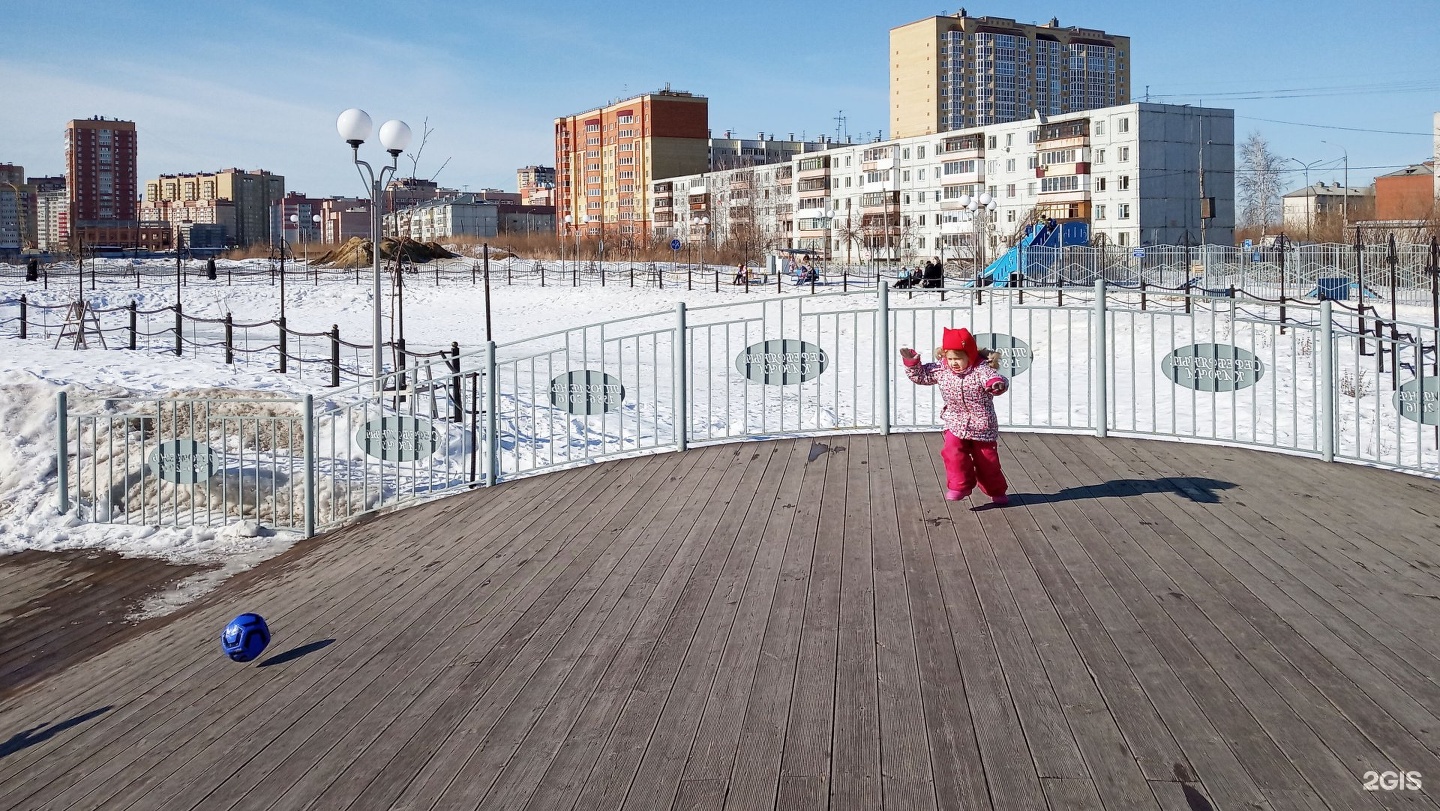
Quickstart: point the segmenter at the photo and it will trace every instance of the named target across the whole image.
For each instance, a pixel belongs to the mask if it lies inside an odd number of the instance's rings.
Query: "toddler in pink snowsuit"
[[[1008,390],[1009,381],[983,360],[974,338],[968,329],[946,329],[942,332],[942,345],[935,351],[937,362],[922,365],[918,353],[908,348],[900,350],[908,377],[917,385],[939,385],[945,405],[941,413],[944,426],[944,446],[941,452],[947,475],[946,500],[965,499],[976,485],[998,505],[1008,504],[1008,485],[1001,469],[997,451],[998,421],[992,399]]]

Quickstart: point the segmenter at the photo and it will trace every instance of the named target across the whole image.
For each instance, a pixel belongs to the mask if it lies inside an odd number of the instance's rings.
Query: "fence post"
[[[485,372],[484,376],[485,418],[484,434],[485,456],[485,486],[492,486],[497,483],[499,445],[498,441],[496,413],[498,405],[498,385],[496,369],[496,344],[492,341],[487,341],[485,351]]]
[[[278,369],[281,374],[287,373],[287,363],[288,359],[286,318],[282,315],[278,320],[279,333],[278,337],[279,363]]]
[[[451,350],[451,358],[446,361],[452,372],[452,419],[457,423],[463,423],[463,414],[462,403],[463,395],[460,371],[460,349],[457,342],[452,341]]]
[[[19,327],[19,335],[20,339],[25,339],[28,337],[27,326],[27,309],[28,299],[26,294],[22,294],[19,303],[20,316]]]
[[[1093,383],[1096,406],[1096,436],[1104,439],[1108,433],[1107,366],[1106,303],[1105,299],[1106,291],[1105,281],[1102,277],[1095,280],[1095,346],[1094,344],[1096,378]]]
[[[129,316],[129,349],[133,350],[137,349],[138,337],[138,309],[136,301],[132,300],[128,306]]]
[[[395,340],[394,346],[397,352],[396,357],[396,367],[395,390],[397,394],[408,389],[407,354],[405,340],[402,338]]]
[[[674,366],[674,427],[678,451],[686,451],[688,436],[688,409],[685,386],[686,382],[686,367],[688,362],[686,348],[687,343],[686,314],[685,304],[682,300],[676,306],[675,341],[673,356]]]
[[[1328,298],[1321,301],[1319,343],[1320,355],[1321,427],[1321,454],[1324,461],[1333,462],[1335,430],[1334,405],[1335,388],[1334,373],[1334,338],[1332,304]]]
[[[233,313],[227,312],[225,316],[224,331],[225,353],[225,363],[231,366],[234,362],[233,337]]]
[[[178,300],[174,307],[175,313],[175,344],[174,351],[177,356],[182,356],[183,317],[181,304]]]
[[[331,345],[331,364],[330,387],[338,387],[340,384],[339,380],[340,374],[340,338],[338,325],[332,324],[332,329],[330,333]],[[375,370],[376,375],[379,376],[379,370]]]
[[[1139,279],[1140,301],[1140,309],[1144,312],[1147,308],[1146,283],[1144,278]]]
[[[316,512],[316,500],[315,450],[316,440],[314,433],[313,404],[313,395],[307,393],[303,396],[302,415],[303,423],[302,434],[304,445],[304,538],[310,538],[315,534]]]
[[[62,390],[57,392],[57,457],[58,509],[60,514],[68,513],[70,509],[68,486],[68,416],[67,393]]]
[[[876,402],[876,422],[880,435],[889,435],[891,426],[890,403],[890,384],[891,364],[889,338],[888,282],[877,280],[877,307],[875,329],[876,356],[874,385],[878,395]]]

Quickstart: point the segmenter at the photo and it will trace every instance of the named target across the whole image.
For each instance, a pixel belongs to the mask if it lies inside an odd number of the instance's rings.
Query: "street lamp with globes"
[[[701,230],[700,264],[702,274],[704,271],[704,256],[705,248],[708,242],[710,218],[703,215],[694,219],[692,223],[699,226]]]
[[[977,281],[983,270],[984,253],[982,249],[982,236],[987,233],[989,216],[998,208],[997,203],[988,192],[982,192],[978,195],[973,197],[963,193],[958,201],[962,207],[970,212],[972,225],[972,260],[974,261]],[[982,230],[980,215],[983,211],[985,218],[986,228]]]
[[[297,231],[297,235],[302,244],[302,255],[308,267],[308,251],[306,248],[304,230],[299,224],[300,218],[298,214],[291,214],[288,219],[295,227]],[[311,217],[312,222],[317,228],[321,220],[320,215],[316,214]]]
[[[371,202],[372,267],[373,273],[373,375],[377,394],[383,387],[381,377],[383,369],[381,330],[381,253],[380,249],[382,189],[387,180],[395,175],[398,158],[411,141],[411,130],[403,121],[391,120],[380,126],[379,138],[383,147],[391,156],[391,165],[382,167],[378,177],[369,164],[358,157],[358,149],[370,136],[373,122],[366,112],[357,108],[350,108],[341,113],[337,121],[337,129],[340,135],[352,148],[354,161],[363,181],[368,183]]]

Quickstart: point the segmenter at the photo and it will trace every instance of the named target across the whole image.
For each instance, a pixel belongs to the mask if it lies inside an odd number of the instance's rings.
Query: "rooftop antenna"
[[[846,127],[846,118],[843,114],[843,110],[838,110],[835,119],[837,123],[836,136],[836,141],[841,141],[845,139],[848,134]]]

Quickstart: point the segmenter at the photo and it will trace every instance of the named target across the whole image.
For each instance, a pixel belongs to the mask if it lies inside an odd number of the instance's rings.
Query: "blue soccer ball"
[[[247,662],[257,658],[270,642],[270,632],[264,619],[255,613],[244,613],[234,618],[224,629],[221,636],[222,649],[233,660],[239,662]]]

